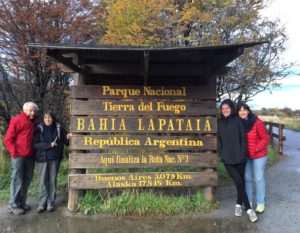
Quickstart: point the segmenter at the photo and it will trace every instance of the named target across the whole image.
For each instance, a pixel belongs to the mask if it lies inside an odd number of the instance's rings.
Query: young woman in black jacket
[[[235,107],[233,101],[227,99],[222,102],[220,107],[221,111],[221,116],[218,120],[218,152],[225,167],[235,184],[237,189],[237,200],[235,210],[235,216],[242,216],[242,204],[244,204],[246,210],[251,222],[255,222],[257,219],[255,212],[251,208],[245,189],[245,179],[244,181],[245,172],[246,158],[247,154],[246,133],[244,127],[240,118],[235,115]]]
[[[60,123],[55,120],[55,115],[50,111],[44,112],[44,117],[43,122],[38,125],[34,138],[33,143],[33,147],[36,151],[36,155],[35,157],[38,164],[38,168],[40,188],[39,202],[37,212],[40,213],[46,210],[49,212],[54,211],[54,205],[56,193],[57,179],[59,168],[60,162],[63,157],[63,153],[64,145],[68,145],[71,134],[66,134],[65,130]]]

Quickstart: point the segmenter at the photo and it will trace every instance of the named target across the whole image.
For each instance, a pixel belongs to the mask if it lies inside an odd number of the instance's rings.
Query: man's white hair
[[[25,103],[24,103],[23,107],[23,111],[25,111],[25,110],[30,108],[33,107],[38,111],[38,107],[37,104],[36,104],[33,102],[27,102]]]

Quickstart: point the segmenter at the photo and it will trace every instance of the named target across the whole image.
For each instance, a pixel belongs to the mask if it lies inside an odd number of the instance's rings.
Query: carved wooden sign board
[[[153,168],[152,172],[105,173],[89,174],[70,174],[69,179],[69,188],[74,189],[131,188],[148,187],[152,188],[171,187],[217,186],[217,176],[215,171],[209,168],[215,168],[217,163],[216,148],[216,133],[217,129],[215,99],[216,91],[214,86],[124,86],[102,85],[79,85],[71,87],[71,130],[74,135],[70,144],[71,153],[69,159],[71,169],[104,168]],[[203,168],[201,172],[157,172],[157,168],[163,168],[182,167]]]

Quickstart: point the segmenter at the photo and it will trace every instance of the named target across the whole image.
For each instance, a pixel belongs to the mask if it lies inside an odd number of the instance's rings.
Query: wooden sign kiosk
[[[211,201],[215,201],[214,189],[217,185],[217,176],[216,172],[217,158],[216,134],[217,130],[216,119],[216,76],[226,73],[226,65],[242,54],[244,48],[251,47],[260,43],[249,43],[222,46],[202,47],[146,48],[140,47],[98,47],[30,44],[29,48],[47,48],[47,54],[59,62],[64,71],[76,73],[75,85],[71,87],[71,131],[75,135],[71,140],[69,161],[70,169],[68,210],[73,211],[76,206],[80,190],[91,189],[136,188],[161,188],[194,187],[203,186],[206,198]],[[149,172],[108,173],[86,174],[87,168],[157,168]],[[157,173],[158,168],[170,168],[172,167],[185,167],[200,168],[198,172],[175,171],[169,170]]]

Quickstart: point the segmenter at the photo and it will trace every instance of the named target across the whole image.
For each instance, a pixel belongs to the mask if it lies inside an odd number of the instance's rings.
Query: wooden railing
[[[286,139],[283,134],[283,130],[285,126],[284,124],[277,123],[265,121],[266,122],[264,122],[267,127],[268,132],[270,140],[270,143],[274,149],[276,149],[278,153],[282,154],[283,152],[283,143]],[[274,143],[274,139],[275,137],[278,141],[278,144],[276,148],[274,144]],[[274,128],[278,128],[278,134],[274,133]]]

